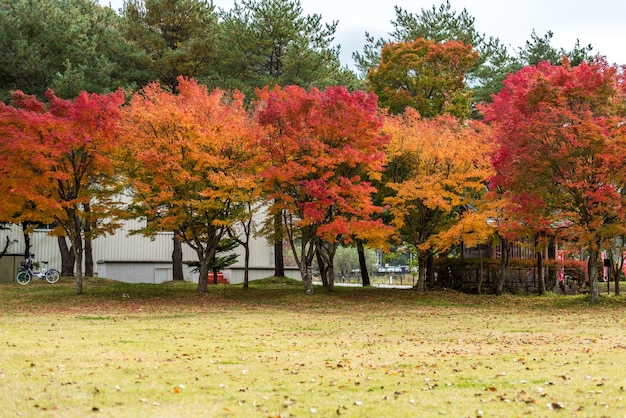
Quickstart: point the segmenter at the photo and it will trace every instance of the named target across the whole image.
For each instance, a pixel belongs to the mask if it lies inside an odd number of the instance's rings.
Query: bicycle
[[[17,283],[24,285],[28,285],[33,277],[37,277],[43,280],[45,279],[48,283],[53,284],[59,280],[60,276],[60,272],[55,269],[48,269],[47,266],[48,262],[46,261],[41,262],[43,265],[40,271],[33,271],[34,259],[34,255],[30,255],[24,262],[20,262],[20,270],[17,275],[16,278]]]

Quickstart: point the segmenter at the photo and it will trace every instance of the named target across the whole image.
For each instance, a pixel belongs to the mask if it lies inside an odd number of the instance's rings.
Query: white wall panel
[[[133,281],[137,280],[150,282],[159,281],[163,275],[163,271],[155,272],[154,265],[158,264],[161,269],[160,263],[170,263],[173,246],[172,239],[174,233],[161,233],[152,238],[148,238],[138,234],[132,234],[133,230],[137,230],[142,226],[141,221],[131,220],[126,222],[112,235],[97,238],[93,242],[94,259],[96,272],[102,277],[117,278],[110,274],[127,276],[128,280]],[[61,260],[57,237],[50,236],[48,230],[35,230],[30,234],[31,240],[31,253],[35,253],[36,261],[49,261],[49,268],[61,269]],[[250,245],[250,269],[259,268],[264,271],[273,267],[273,248],[265,238],[252,238]],[[6,230],[0,230],[0,243],[3,249],[7,235],[10,241],[9,253],[24,254],[25,245],[21,226],[12,225]],[[98,261],[111,262],[135,262],[139,264],[153,261],[153,267],[147,268],[145,266],[130,270],[127,263],[121,263],[117,268],[109,267],[107,271],[101,273],[98,269],[104,265]],[[195,251],[183,243],[183,261],[190,261],[198,260]],[[239,254],[238,261],[232,268],[244,268],[244,252],[243,247],[238,247],[235,251]],[[194,280],[186,270],[185,279]]]

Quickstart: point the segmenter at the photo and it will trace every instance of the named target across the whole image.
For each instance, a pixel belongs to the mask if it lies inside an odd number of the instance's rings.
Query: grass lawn
[[[237,286],[212,286],[206,294],[196,294],[194,284],[130,285],[102,279],[86,279],[82,296],[75,296],[73,280],[63,278],[58,284],[0,285],[0,417],[32,416],[89,417],[273,417],[284,416],[413,417],[424,416],[487,417],[536,416],[626,417],[626,303],[623,298],[603,296],[600,306],[589,306],[585,296],[503,297],[466,295],[450,291],[417,295],[413,290],[338,288],[332,295],[317,287],[314,295],[306,296],[299,284],[265,282],[245,290]]]

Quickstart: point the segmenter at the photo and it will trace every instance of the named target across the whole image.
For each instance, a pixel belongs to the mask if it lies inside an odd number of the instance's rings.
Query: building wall
[[[223,271],[224,277],[228,280],[230,284],[239,284],[244,282],[244,268],[229,268],[224,270]],[[274,273],[274,267],[260,268],[255,268],[249,270],[249,281],[266,278],[272,276]],[[294,279],[301,280],[301,275],[299,269],[295,267],[285,267],[285,276]],[[197,278],[195,280],[197,283]]]
[[[144,283],[157,284],[172,280],[172,263],[167,261],[160,262],[154,261],[121,261],[109,262],[101,260],[97,263],[99,276],[110,278],[129,283]],[[183,274],[186,281],[197,281],[198,274],[192,272],[192,268],[184,268]]]
[[[93,241],[94,261],[94,271],[99,276],[127,282],[142,283],[158,283],[172,279],[172,268],[171,261],[173,233],[161,233],[151,239],[131,233],[143,226],[139,220],[132,220],[124,223],[114,234],[98,238]],[[42,229],[31,232],[31,253],[35,254],[35,261],[49,261],[48,268],[61,269],[61,260],[57,237],[49,236],[49,230]],[[250,256],[249,265],[252,272],[251,279],[266,277],[273,273],[273,247],[263,238],[252,238],[250,245]],[[8,253],[23,254],[25,249],[24,239],[21,227],[17,225],[11,225],[7,230],[0,230],[0,243],[4,249],[5,237],[9,237]],[[242,247],[238,247],[235,251],[239,256],[236,263],[224,272],[225,277],[235,283],[243,281],[244,251]],[[0,281],[14,281],[13,268],[14,262],[7,264],[4,274],[0,264]],[[183,261],[197,261],[198,257],[193,249],[183,243]],[[198,278],[190,269],[184,267],[184,279],[197,282]]]
[[[10,283],[14,282],[16,276],[19,270],[19,264],[23,259],[23,255],[19,254],[5,254],[0,260],[0,283]]]

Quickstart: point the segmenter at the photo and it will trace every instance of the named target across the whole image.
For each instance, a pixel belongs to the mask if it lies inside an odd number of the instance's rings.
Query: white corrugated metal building
[[[112,235],[97,238],[93,242],[94,271],[98,276],[131,283],[161,283],[172,279],[172,270],[173,233],[160,233],[152,239],[130,233],[142,227],[141,221],[132,220],[125,223]],[[0,249],[4,248],[8,236],[9,246],[6,254],[0,261],[0,282],[13,282],[19,263],[23,258],[25,245],[21,226],[13,225],[4,230],[0,230]],[[249,278],[253,280],[271,276],[274,271],[274,261],[273,246],[264,238],[251,238],[250,249],[250,263]],[[31,244],[31,253],[35,253],[35,261],[49,261],[48,267],[60,270],[61,260],[57,237],[49,236],[49,229],[37,229],[30,234]],[[235,250],[239,255],[237,263],[222,271],[226,279],[232,284],[243,282],[244,266],[243,248],[239,247]],[[183,261],[198,261],[195,251],[183,243]],[[184,265],[184,280],[198,282],[198,273],[192,273],[192,269]],[[298,270],[291,266],[286,274],[295,278],[299,277]]]

